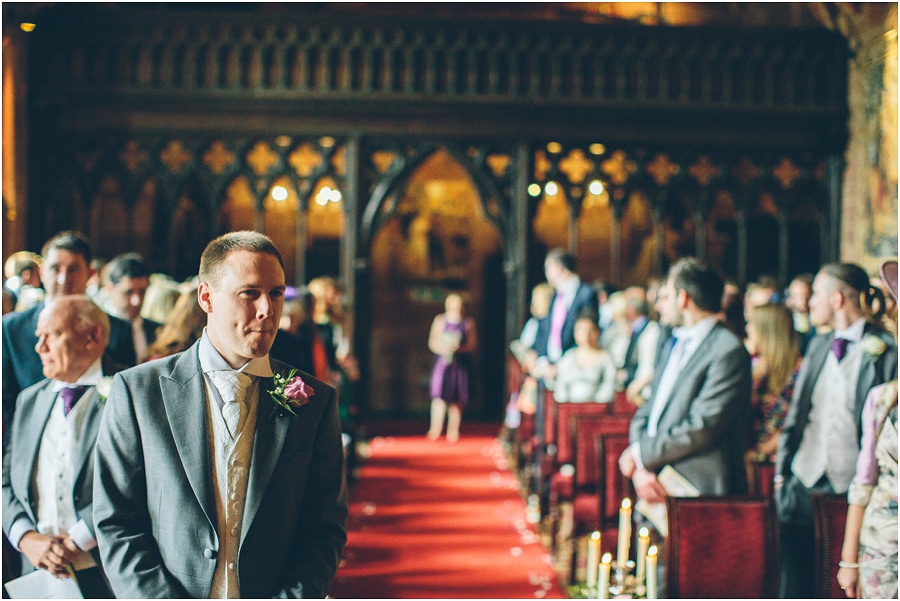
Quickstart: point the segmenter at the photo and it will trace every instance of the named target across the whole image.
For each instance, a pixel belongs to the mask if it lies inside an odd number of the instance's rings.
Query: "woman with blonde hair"
[[[463,409],[469,400],[469,378],[471,366],[471,356],[477,345],[477,338],[474,320],[464,315],[464,304],[461,294],[449,293],[445,300],[445,311],[434,318],[430,331],[428,342],[429,348],[436,356],[430,380],[431,412],[430,427],[426,437],[435,441],[440,435],[443,429],[445,414],[447,417],[446,440],[454,444],[458,439]]]
[[[747,314],[749,319],[746,328],[748,349],[753,359],[751,408],[752,416],[752,427],[750,445],[747,454],[747,459],[761,464],[773,461],[780,433],[789,408],[794,386],[802,360],[798,347],[796,332],[793,327],[792,311],[782,304],[769,303],[757,306]]]
[[[200,337],[207,320],[206,314],[199,305],[196,288],[191,288],[181,293],[168,315],[165,322],[158,332],[156,339],[148,348],[148,360],[156,359],[169,356],[187,349]]]

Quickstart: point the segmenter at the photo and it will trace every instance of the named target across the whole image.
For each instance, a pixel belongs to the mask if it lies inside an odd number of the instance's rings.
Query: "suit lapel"
[[[252,524],[277,463],[289,428],[293,420],[298,418],[287,414],[277,414],[270,411],[272,403],[269,393],[274,387],[273,378],[264,378],[260,380],[256,428],[253,447],[250,473],[246,497],[241,539],[242,542]],[[273,364],[273,370],[277,367]]]
[[[203,377],[195,345],[181,355],[169,377],[160,376],[160,389],[176,447],[185,472],[196,497],[211,523],[216,524],[216,516],[212,474],[211,456],[208,442],[206,417],[208,400],[205,393]]]
[[[89,403],[86,409],[82,430],[74,456],[74,482],[78,482],[87,465],[88,459],[93,458],[93,451],[102,415],[105,400],[101,402],[97,392],[96,387],[92,387],[78,403]]]
[[[56,400],[57,394],[52,391],[49,380],[35,396],[33,409],[27,432],[23,432],[22,440],[27,441],[27,447],[24,455],[28,464],[23,468],[29,484],[25,489],[26,507],[31,507],[32,486],[30,485],[45,428]]]
[[[874,357],[870,354],[863,347],[860,367],[855,394],[855,407],[857,416],[861,415],[862,409],[869,391],[875,384],[877,376],[876,369],[877,363],[882,356]],[[868,322],[864,329],[862,341],[869,335],[877,336],[872,325]]]

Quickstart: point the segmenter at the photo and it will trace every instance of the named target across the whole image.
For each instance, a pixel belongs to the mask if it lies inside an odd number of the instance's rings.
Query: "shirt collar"
[[[647,316],[641,315],[632,323],[631,330],[632,333],[635,333],[641,329],[649,320]]]
[[[860,318],[844,330],[835,330],[834,334],[835,338],[843,338],[851,342],[857,342],[862,339],[866,322],[865,318]]]
[[[52,380],[51,390],[57,392],[63,388],[75,386],[95,386],[102,376],[102,356],[96,359],[75,382],[65,382],[58,380]]]
[[[577,275],[573,275],[568,279],[558,288],[557,293],[562,294],[565,298],[573,297],[581,283],[580,279]]]
[[[234,370],[215,348],[209,339],[206,327],[204,327],[201,338],[198,350],[201,368],[203,372],[215,371],[240,371],[252,376],[265,377],[272,377],[273,375],[268,354],[263,357],[252,359],[238,369]]]
[[[718,322],[717,316],[711,315],[701,320],[690,327],[684,326],[677,327],[673,330],[673,334],[678,340],[686,338],[690,339],[690,345],[696,345],[708,335]]]

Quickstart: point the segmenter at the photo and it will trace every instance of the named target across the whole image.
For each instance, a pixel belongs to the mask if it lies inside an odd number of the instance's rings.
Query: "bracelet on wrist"
[[[838,564],[840,568],[858,569],[860,565],[856,562],[846,562],[842,560],[838,562]]]

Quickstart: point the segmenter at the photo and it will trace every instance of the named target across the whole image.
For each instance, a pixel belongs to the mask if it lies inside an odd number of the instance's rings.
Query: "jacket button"
[[[208,549],[204,549],[203,554],[205,558],[209,559],[213,559],[216,555],[214,550],[210,549],[206,548]]]

